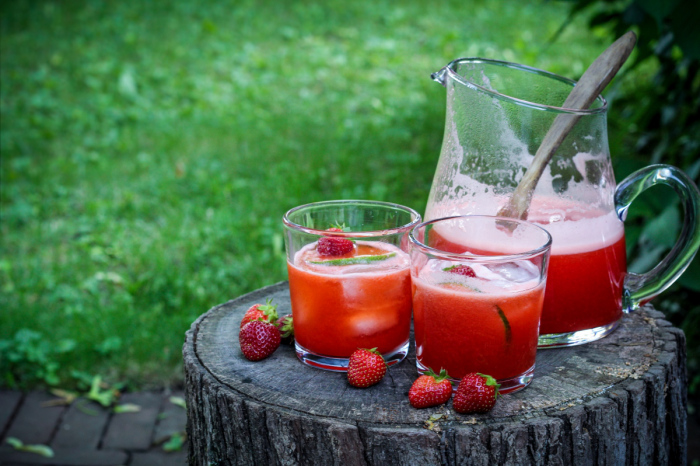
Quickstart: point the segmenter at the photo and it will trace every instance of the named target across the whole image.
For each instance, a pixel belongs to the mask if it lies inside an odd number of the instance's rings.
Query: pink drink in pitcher
[[[607,214],[590,210],[574,203],[565,203],[559,200],[537,198],[533,200],[528,221],[545,228],[552,236],[552,245],[549,265],[548,282],[540,326],[540,334],[557,334],[585,330],[609,325],[618,321],[622,314],[622,289],[626,268],[626,256],[623,224],[613,212]],[[450,241],[442,237],[438,244],[441,249],[457,252],[465,248],[457,239]],[[462,211],[465,207],[453,207],[444,208],[445,212]]]

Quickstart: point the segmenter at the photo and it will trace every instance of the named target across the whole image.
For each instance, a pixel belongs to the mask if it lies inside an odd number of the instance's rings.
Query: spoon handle
[[[535,188],[544,170],[554,153],[579,119],[580,115],[572,113],[562,113],[557,116],[538,149],[532,163],[523,176],[508,202],[498,212],[499,216],[523,219],[527,219],[530,202]],[[617,73],[629,56],[636,43],[636,35],[631,30],[619,38],[602,53],[588,68],[574,87],[562,106],[567,109],[587,109]]]

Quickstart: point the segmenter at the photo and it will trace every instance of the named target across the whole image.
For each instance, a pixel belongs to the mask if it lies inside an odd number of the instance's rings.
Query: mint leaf
[[[361,264],[369,264],[375,262],[382,261],[395,256],[397,254],[393,252],[388,254],[376,255],[363,255],[347,258],[334,259],[322,261],[308,261],[309,263],[317,265],[332,266],[354,265]]]
[[[497,305],[495,305],[496,308],[505,328],[505,335],[506,343],[509,345],[512,339],[512,334],[511,327],[507,318],[505,315],[504,311]]]

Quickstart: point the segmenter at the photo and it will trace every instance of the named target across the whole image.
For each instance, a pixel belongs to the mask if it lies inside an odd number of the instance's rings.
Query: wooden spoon
[[[562,113],[557,116],[538,149],[533,161],[508,201],[498,212],[500,216],[527,220],[528,211],[534,190],[546,166],[555,152],[581,116],[576,114]],[[562,106],[567,109],[587,109],[617,73],[632,51],[636,42],[636,34],[631,31],[623,35],[604,51],[588,68],[574,87]]]

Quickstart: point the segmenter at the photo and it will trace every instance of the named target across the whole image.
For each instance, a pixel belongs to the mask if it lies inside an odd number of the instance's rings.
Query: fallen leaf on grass
[[[53,450],[49,447],[45,445],[35,444],[37,445],[26,445],[20,440],[14,437],[9,437],[6,439],[6,443],[10,444],[15,450],[28,452],[40,455],[49,458],[53,458],[54,454]]]
[[[438,433],[442,431],[439,425],[434,423],[441,419],[447,420],[448,415],[443,413],[437,413],[430,416],[424,423],[424,428],[433,432]]]
[[[77,393],[60,389],[52,389],[50,392],[59,398],[46,401],[41,404],[42,407],[48,407],[70,405],[78,397]]]
[[[186,437],[186,432],[178,432],[171,435],[168,441],[163,444],[162,449],[167,452],[178,451],[183,447]]]
[[[187,409],[186,402],[182,397],[172,396],[169,399],[170,403],[181,407],[184,409]]]
[[[130,403],[126,403],[124,404],[118,405],[114,407],[113,411],[115,414],[139,412],[142,408],[138,405]]]
[[[87,396],[88,399],[95,401],[101,404],[107,408],[115,402],[119,395],[119,391],[115,389],[108,388],[105,390],[101,389],[102,384],[102,380],[100,376],[95,376],[92,380],[91,387],[89,392]]]

